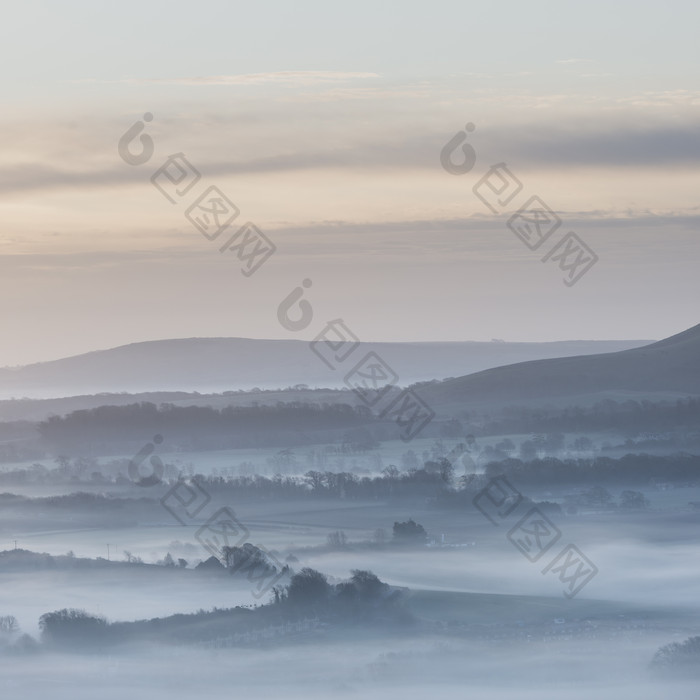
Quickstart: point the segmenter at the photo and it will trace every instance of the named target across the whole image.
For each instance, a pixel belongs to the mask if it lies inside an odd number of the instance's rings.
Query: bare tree
[[[7,615],[5,616],[0,616],[0,633],[8,634],[12,634],[19,631],[19,625],[15,617],[11,615]]]
[[[328,546],[334,549],[342,549],[346,548],[347,544],[347,539],[345,533],[342,531],[335,531],[327,534],[327,542]]]

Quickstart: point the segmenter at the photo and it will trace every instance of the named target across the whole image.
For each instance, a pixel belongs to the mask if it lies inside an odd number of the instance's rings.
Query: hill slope
[[[471,405],[475,403],[517,403],[529,401],[566,399],[570,404],[573,397],[622,398],[627,395],[700,395],[700,324],[681,333],[645,346],[617,352],[532,361],[491,369],[422,388],[422,396],[433,406]]]

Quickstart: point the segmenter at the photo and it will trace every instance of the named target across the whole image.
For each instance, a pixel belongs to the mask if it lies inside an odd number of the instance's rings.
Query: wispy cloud
[[[301,85],[305,86],[343,82],[357,80],[375,79],[380,77],[378,73],[368,72],[312,71],[280,71],[274,72],[243,74],[204,76],[156,78],[125,78],[112,82],[132,84],[163,84],[193,86],[227,85],[234,86],[242,86],[272,84]]]

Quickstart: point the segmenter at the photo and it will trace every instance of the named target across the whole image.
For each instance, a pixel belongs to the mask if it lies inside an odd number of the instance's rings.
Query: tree
[[[11,615],[4,616],[0,616],[0,633],[8,634],[12,634],[19,631],[19,626],[17,621],[15,617]]]
[[[436,461],[429,460],[424,464],[424,468],[427,473],[434,474],[439,474],[441,478],[445,483],[450,484],[452,481],[454,474],[454,468],[451,462],[447,459],[443,457]]]
[[[673,671],[688,672],[694,675],[700,674],[700,636],[693,636],[681,643],[675,642],[664,646],[659,649],[654,656],[651,663],[651,667],[655,670],[665,672]]]
[[[351,582],[357,591],[360,599],[370,601],[380,598],[388,586],[379,579],[373,572],[366,570],[352,570]]]
[[[393,538],[394,542],[402,544],[425,544],[427,541],[427,534],[423,526],[410,519],[405,522],[394,522],[393,529]]]
[[[400,474],[399,469],[394,465],[390,465],[382,469],[381,473],[385,478],[390,479],[397,479]]]
[[[581,497],[582,502],[584,505],[592,507],[607,508],[613,503],[613,496],[603,487],[599,485],[595,485],[583,493]]]
[[[326,602],[330,594],[331,588],[325,575],[311,568],[305,567],[298,573],[293,575],[287,590],[287,598],[291,604],[303,606],[308,606]]]
[[[13,653],[28,654],[38,652],[39,646],[34,638],[27,634],[22,634],[12,646]]]
[[[347,546],[347,539],[345,533],[342,531],[335,531],[327,534],[327,543],[330,548],[337,549],[345,549]]]
[[[279,604],[287,599],[287,591],[286,587],[282,586],[273,586],[272,591],[274,602],[275,604]]]
[[[448,485],[452,483],[454,476],[454,468],[451,462],[447,459],[444,458],[439,461],[440,469],[440,475],[443,481],[448,484]]]
[[[323,488],[324,484],[325,477],[324,473],[314,470],[310,470],[304,474],[305,479],[306,479],[310,486],[312,491],[317,493]]]
[[[277,570],[271,558],[262,550],[251,543],[247,542],[240,546],[226,546],[222,547],[223,563],[230,573],[243,572],[245,571],[249,573],[255,570],[260,574],[267,572],[272,572]]]
[[[649,507],[650,503],[641,492],[629,490],[625,490],[620,495],[620,507],[624,509],[635,510],[645,509]]]
[[[64,475],[68,475],[70,468],[71,464],[69,458],[63,455],[59,455],[54,460],[58,467],[59,472]]]
[[[50,644],[65,646],[79,646],[90,645],[104,640],[107,627],[106,618],[90,615],[85,610],[73,609],[63,609],[42,615],[39,620],[39,626],[43,640]]]

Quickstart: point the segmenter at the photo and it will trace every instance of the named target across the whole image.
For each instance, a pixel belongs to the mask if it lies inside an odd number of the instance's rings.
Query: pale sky
[[[342,318],[361,340],[513,340],[660,338],[699,323],[700,52],[696,36],[700,7],[694,2],[274,2],[3,2],[2,45],[3,94],[0,187],[2,264],[0,310],[5,329],[0,365],[24,364],[139,341],[173,337],[220,336],[312,339],[330,319]],[[209,241],[185,217],[185,210],[210,186],[217,186],[241,211],[229,230]],[[560,217],[561,225],[541,247],[532,251],[507,226],[508,218],[535,195]],[[277,246],[273,255],[251,276],[243,276],[234,253],[220,254],[219,245],[250,220]],[[571,287],[556,262],[540,259],[571,231],[596,253],[598,261]],[[149,182],[152,174],[177,152],[201,173],[201,179],[173,205]],[[471,190],[498,163],[505,163],[523,187],[496,215]],[[119,138],[148,112],[154,115],[142,131],[153,139],[154,155],[143,165],[128,165],[117,152]],[[466,137],[477,155],[473,169],[462,175],[449,175],[440,164],[441,149],[470,122],[476,126]],[[313,282],[303,293],[313,309],[313,321],[299,332],[280,325],[277,307],[306,278]]]

